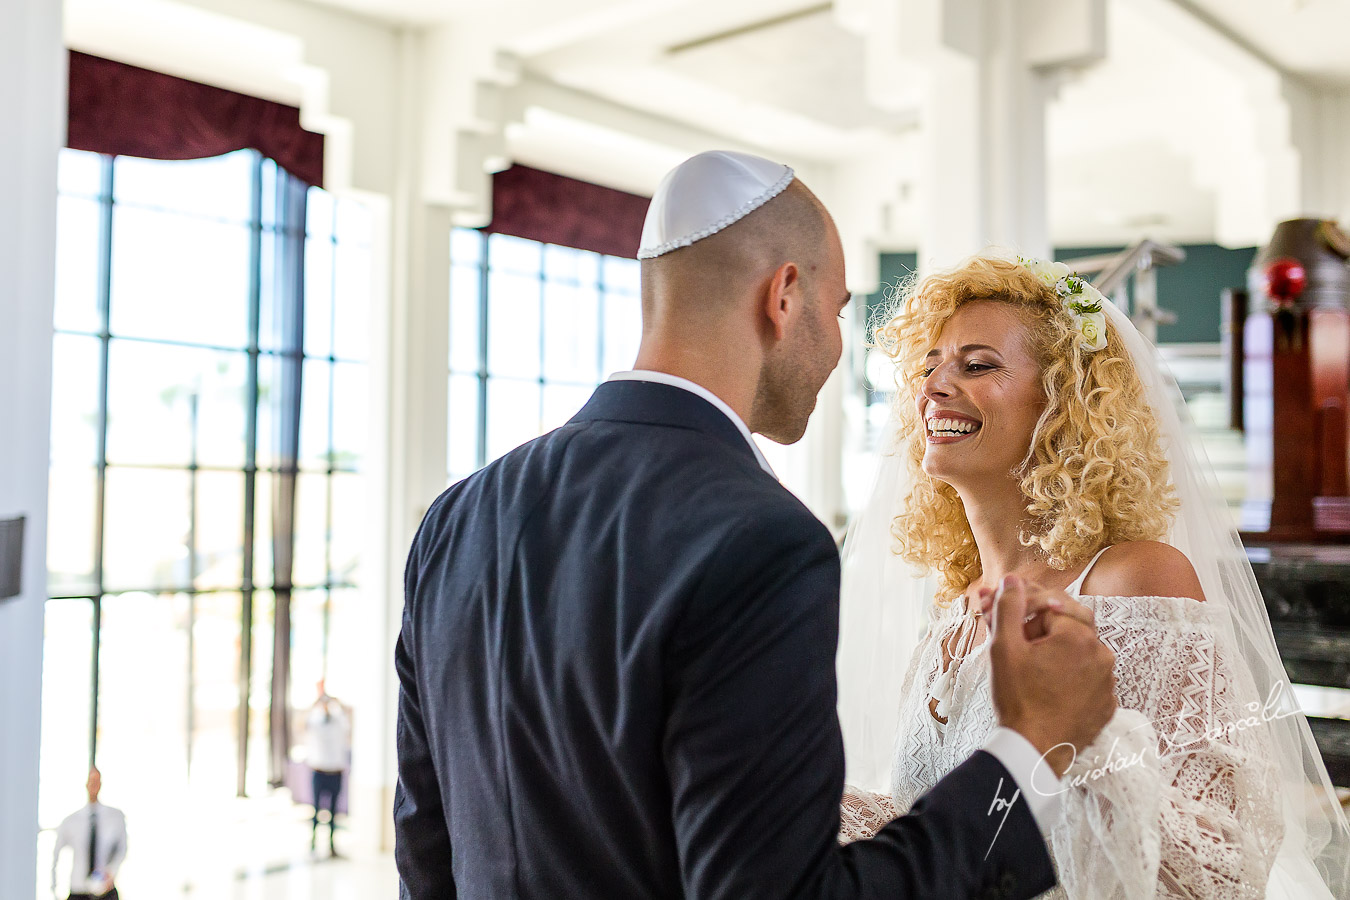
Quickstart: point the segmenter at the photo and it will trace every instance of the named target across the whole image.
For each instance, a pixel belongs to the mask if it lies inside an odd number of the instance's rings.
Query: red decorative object
[[[1259,250],[1247,275],[1253,298],[1242,319],[1243,419],[1250,477],[1243,505],[1243,527],[1247,538],[1263,542],[1350,541],[1350,323],[1345,297],[1350,287],[1350,267],[1326,242],[1322,219],[1304,218],[1280,222],[1268,244]]]
[[[1307,285],[1307,276],[1304,266],[1297,260],[1283,256],[1269,264],[1265,272],[1266,292],[1276,304],[1282,307],[1292,306],[1302,294]]]

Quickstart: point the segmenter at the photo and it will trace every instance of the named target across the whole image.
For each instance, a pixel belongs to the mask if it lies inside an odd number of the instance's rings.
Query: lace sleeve
[[[885,825],[901,814],[901,808],[889,793],[869,791],[846,783],[840,805],[840,827],[838,838],[840,844],[871,838]],[[903,697],[913,690],[921,663],[926,659],[935,635],[931,631],[924,635],[910,656],[905,668],[899,693]],[[887,736],[888,741],[894,740],[892,734]],[[846,753],[851,752],[846,740]]]
[[[1074,900],[1147,897],[1222,900],[1265,897],[1267,880],[1283,834],[1271,749],[1260,723],[1260,702],[1247,674],[1232,671],[1211,611],[1204,604],[1177,598],[1097,598],[1097,625],[1102,640],[1117,654],[1117,691],[1121,708],[1092,746],[1086,749],[1067,773],[1063,817],[1050,834],[1064,892]]]
[[[885,794],[874,793],[846,785],[840,806],[840,828],[838,839],[840,844],[871,838],[884,826],[898,816],[898,811],[891,797]]]

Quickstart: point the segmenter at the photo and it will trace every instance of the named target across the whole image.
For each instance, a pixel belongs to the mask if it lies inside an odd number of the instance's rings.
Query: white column
[[[1345,165],[1345,148],[1350,139],[1350,90],[1291,84],[1287,78],[1281,95],[1288,105],[1289,143],[1297,153],[1298,171],[1297,204],[1286,214],[1338,219],[1344,227],[1350,220],[1350,172]]]
[[[1321,142],[1323,149],[1322,158],[1328,160],[1335,158],[1336,149],[1350,146],[1350,90],[1342,90],[1335,95],[1327,98],[1324,105],[1327,127]],[[1335,176],[1330,179],[1328,209],[1345,227],[1350,227],[1350,168],[1342,165],[1337,168]]]
[[[425,201],[454,208],[456,223],[475,227],[487,224],[491,217],[491,173],[509,166],[504,130],[517,111],[507,98],[507,88],[520,80],[519,62],[500,50],[499,28],[491,20],[462,21],[423,30],[416,38],[419,47],[417,88],[422,115],[418,140],[422,148],[419,168],[420,196]]]
[[[920,268],[949,265],[992,244],[1034,256],[1049,255],[1045,137],[1045,112],[1061,66],[1078,65],[1104,54],[1104,0],[898,0],[902,51],[923,64],[925,75],[923,176],[920,181]]]
[[[414,533],[429,504],[446,487],[450,208],[426,202],[424,176],[427,126],[424,66],[429,47],[421,33],[405,32],[399,54],[403,64],[399,90],[397,183],[390,210],[389,301],[384,313],[389,330],[379,337],[378,381],[372,385],[381,414],[373,441],[380,464],[373,492],[378,495],[385,531],[379,536],[381,568],[366,572],[372,589],[367,616],[350,624],[351,658],[361,661],[363,679],[352,700],[358,708],[353,737],[352,830],[364,846],[393,849],[391,811],[397,771],[394,723],[397,715],[397,680],[393,670],[392,650],[401,624],[403,566]]]
[[[55,251],[57,154],[64,141],[66,60],[61,34],[61,4],[44,0],[11,0],[0,6],[0,157],[0,519],[23,515],[28,519],[20,597],[0,601],[0,793],[0,896],[21,900],[35,896],[43,622],[46,587],[46,519]]]
[[[1219,23],[1188,5],[1170,0],[1131,0],[1130,9],[1185,44],[1192,53],[1214,65],[1237,90],[1225,117],[1232,131],[1219,137],[1204,130],[1192,135],[1191,151],[1197,184],[1215,193],[1215,241],[1233,247],[1265,244],[1279,221],[1301,215],[1332,215],[1319,209],[1324,175],[1343,171],[1344,147],[1327,148],[1321,141],[1323,111],[1318,104],[1319,91],[1257,53]]]
[[[781,481],[840,539],[848,520],[842,476],[844,429],[845,423],[843,406],[848,354],[847,349],[838,368],[833,372],[818,395],[816,406],[810,418],[806,432],[798,443],[789,447],[782,447],[765,439],[758,441]]]

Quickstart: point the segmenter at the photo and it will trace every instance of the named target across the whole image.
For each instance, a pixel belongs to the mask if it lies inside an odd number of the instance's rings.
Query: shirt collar
[[[724,414],[735,426],[743,436],[753,452],[758,463],[765,472],[777,478],[767,459],[755,441],[749,428],[730,406],[708,389],[690,380],[667,373],[653,370],[629,370],[614,373],[609,376],[608,381],[641,381],[657,383],[679,388],[694,394],[707,401]]]

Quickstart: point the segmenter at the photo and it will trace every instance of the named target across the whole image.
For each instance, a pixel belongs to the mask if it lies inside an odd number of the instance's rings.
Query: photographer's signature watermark
[[[1192,752],[1204,743],[1226,740],[1237,734],[1301,712],[1293,698],[1286,694],[1287,683],[1274,684],[1265,702],[1254,701],[1245,705],[1246,716],[1226,722],[1212,724],[1206,721],[1209,717],[1199,713],[1185,713],[1151,722],[1145,721],[1121,735],[1116,736],[1101,763],[1094,756],[1092,768],[1083,769],[1064,779],[1060,790],[1044,796],[1063,793],[1112,774],[1142,765],[1151,757],[1160,762],[1175,755]],[[1158,741],[1125,756],[1118,753],[1122,738],[1147,725],[1151,725]],[[1071,744],[1065,743],[1052,748],[1047,754],[1062,747],[1068,748],[1071,755],[1070,772],[1077,763],[1077,752]],[[1170,722],[1175,724],[1171,729],[1163,729],[1158,725]],[[1048,764],[1043,756],[1038,764]]]
[[[1003,812],[1003,817],[985,855],[986,861],[1000,833],[1013,806],[1022,794],[1020,789],[1015,790],[1010,799],[1005,799],[1001,796],[1004,782],[1004,778],[1000,777],[993,802],[987,812],[987,816],[992,815],[997,811]]]
[[[1153,762],[1160,762],[1176,755],[1193,752],[1202,744],[1227,741],[1237,734],[1285,718],[1300,714],[1301,710],[1292,696],[1287,693],[1288,683],[1281,682],[1273,685],[1265,702],[1253,701],[1242,708],[1248,715],[1225,722],[1212,722],[1209,716],[1199,713],[1186,713],[1151,721],[1145,720],[1122,734],[1115,736],[1103,759],[1094,756],[1091,766],[1074,770],[1078,763],[1077,750],[1068,742],[1057,745],[1042,755],[1033,774],[1031,789],[1041,796],[1048,797],[1060,795],[1108,776]],[[1065,776],[1046,780],[1060,785],[1058,790],[1048,792],[1038,787],[1039,766],[1048,764],[1046,757],[1060,748],[1068,748],[1072,758]],[[1011,808],[1021,796],[1021,790],[1016,790],[1009,799],[1003,797],[1004,780],[1000,778],[987,817],[1001,811],[1003,817],[986,854],[986,859],[1003,828]],[[1145,726],[1150,726],[1156,739],[1135,750],[1124,752],[1120,749],[1122,740]],[[1158,726],[1169,723],[1174,727],[1165,730]]]

